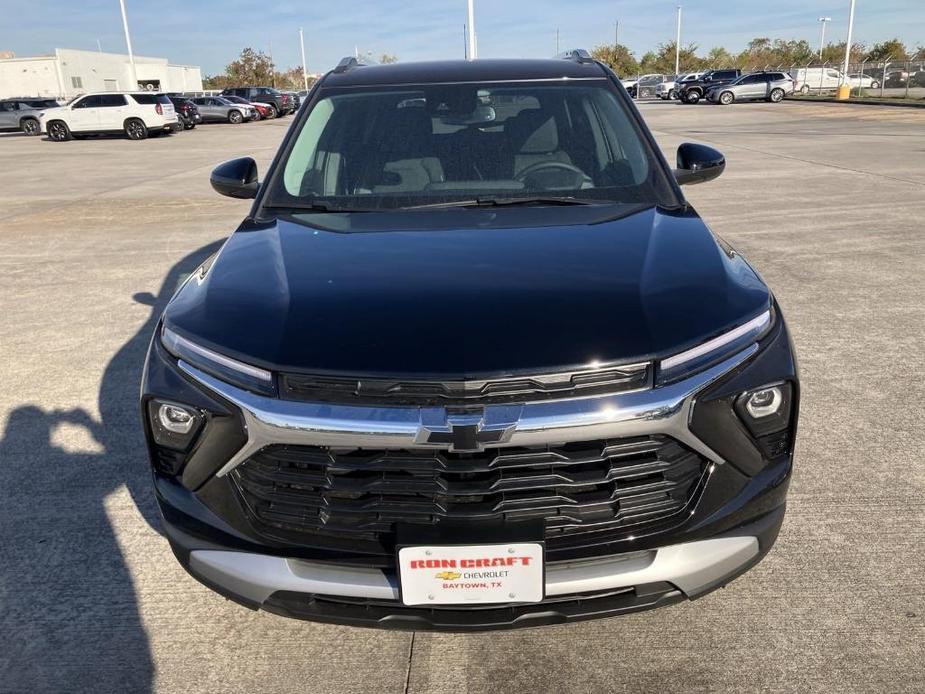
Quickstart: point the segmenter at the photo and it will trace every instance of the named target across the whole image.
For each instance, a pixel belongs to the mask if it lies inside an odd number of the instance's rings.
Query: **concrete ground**
[[[175,285],[232,230],[248,206],[213,194],[207,180],[212,165],[236,155],[253,154],[264,171],[289,121],[232,126],[202,126],[193,132],[139,143],[116,139],[58,143],[12,135],[0,139],[0,692],[547,692],[786,691],[925,692],[925,449],[922,414],[925,395],[925,114],[914,110],[786,103],[724,107],[645,104],[640,107],[670,160],[678,143],[693,139],[720,147],[729,159],[726,174],[716,182],[686,190],[690,199],[715,230],[745,253],[774,288],[789,319],[801,360],[804,399],[789,512],[777,546],[761,565],[729,586],[698,601],[618,619],[514,632],[463,636],[381,632],[304,623],[246,610],[217,596],[183,573],[159,533],[136,411],[139,371],[158,313]]]

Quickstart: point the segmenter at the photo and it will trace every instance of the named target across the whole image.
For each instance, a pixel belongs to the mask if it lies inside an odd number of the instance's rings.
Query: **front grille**
[[[548,543],[591,531],[612,530],[632,533],[683,515],[691,504],[705,472],[705,459],[667,436],[654,436],[531,448],[499,448],[471,453],[419,450],[338,450],[321,447],[275,445],[267,447],[236,468],[231,475],[254,529],[265,537],[288,543],[331,546],[332,538],[344,542],[372,542],[387,552],[394,546],[395,523],[430,525],[446,521],[458,522],[544,520]]]
[[[651,387],[651,363],[599,367],[570,372],[462,380],[412,380],[369,378],[356,378],[284,373],[280,375],[280,395],[283,399],[300,401],[421,406],[437,406],[515,402],[526,402],[615,393]]]

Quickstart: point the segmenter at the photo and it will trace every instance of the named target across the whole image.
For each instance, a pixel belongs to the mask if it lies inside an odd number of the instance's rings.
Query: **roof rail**
[[[590,53],[585,49],[573,49],[561,53],[556,56],[558,58],[580,63],[589,63],[594,62],[594,60]]]
[[[353,68],[368,66],[368,64],[360,61],[359,59],[353,56],[349,56],[342,59],[332,72],[339,74],[347,72]]]

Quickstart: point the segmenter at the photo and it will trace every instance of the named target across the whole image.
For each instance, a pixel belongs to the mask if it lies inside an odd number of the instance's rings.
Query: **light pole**
[[[301,51],[302,60],[303,78],[304,88],[307,92],[308,88],[307,67],[305,52],[303,29],[300,27],[299,32]]]
[[[615,46],[619,46],[619,19],[615,24]]]
[[[825,40],[826,24],[831,21],[831,17],[820,17],[818,20],[822,25],[819,55],[820,61],[823,57],[823,53],[825,45]]]
[[[468,0],[468,59],[473,60],[477,58],[477,43],[475,26],[474,5],[474,0]]]
[[[137,75],[130,36],[124,0],[120,0],[120,5],[123,25],[128,53],[131,69],[132,84],[131,89],[133,91],[138,89],[138,84]]]
[[[843,77],[848,74],[850,59],[850,54],[852,43],[853,26],[855,10],[856,0],[851,0],[850,7],[849,20],[845,55],[844,64],[842,72]]]
[[[676,42],[676,51],[675,74],[679,74],[680,52],[681,29],[682,9],[682,5],[677,5],[677,19]]]

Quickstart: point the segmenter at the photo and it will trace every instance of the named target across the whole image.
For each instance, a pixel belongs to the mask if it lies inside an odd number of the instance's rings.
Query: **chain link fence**
[[[925,99],[925,58],[908,61],[865,61],[850,64],[847,73],[843,73],[842,64],[824,63],[811,63],[803,65],[772,65],[762,68],[788,71],[795,81],[795,93],[805,95],[827,95],[835,93],[842,84],[848,84],[854,97]]]

